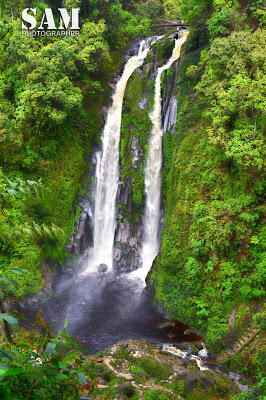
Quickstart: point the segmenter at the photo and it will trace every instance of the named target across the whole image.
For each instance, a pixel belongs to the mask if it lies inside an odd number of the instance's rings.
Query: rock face
[[[84,200],[78,204],[82,207],[82,211],[80,217],[76,224],[76,234],[72,235],[67,246],[66,246],[70,253],[74,254],[77,256],[81,256],[88,247],[92,247],[93,243],[92,217],[92,214],[89,201],[88,200],[84,201]]]
[[[143,110],[147,109],[148,103],[148,96],[146,95],[144,95],[142,99],[138,104],[138,108],[142,110]]]
[[[142,215],[144,211],[145,196],[144,189],[140,182],[144,179],[145,160],[144,156],[150,133],[151,126],[141,122],[142,117],[146,122],[149,118],[148,107],[153,100],[154,82],[159,67],[164,64],[167,60],[161,59],[158,52],[156,50],[152,55],[152,61],[146,62],[138,72],[140,79],[136,79],[136,86],[132,89],[129,82],[128,90],[134,92],[135,98],[132,95],[129,102],[125,96],[124,112],[127,117],[127,131],[122,132],[122,141],[124,137],[126,144],[123,148],[122,159],[126,159],[121,166],[121,172],[122,180],[117,195],[117,227],[115,235],[114,254],[114,263],[116,270],[126,272],[138,269],[142,264],[141,253],[143,237]],[[173,134],[176,121],[176,102],[177,86],[176,84],[178,69],[176,62],[172,67],[167,76],[164,89],[165,93],[162,104],[162,115],[163,131],[165,132],[170,130]],[[138,204],[134,203],[134,197],[133,188],[137,178],[137,190],[140,192]],[[161,221],[163,222],[163,211]]]
[[[132,214],[133,213],[132,190],[133,178],[127,177],[124,182],[121,182],[117,197],[117,202],[124,208],[120,208],[117,216],[118,220],[118,224],[115,235],[114,252],[114,261],[116,270],[126,272],[132,271],[138,268],[141,264],[141,259],[140,252],[142,240],[142,235],[140,222],[131,224],[127,221],[123,221],[124,216],[124,210]],[[139,156],[138,137],[134,143],[134,149],[132,153],[132,164],[136,166],[139,165],[140,160]]]
[[[177,94],[177,84],[176,84],[178,73],[178,60],[171,68],[172,73],[168,77],[166,85],[166,95],[163,101],[162,107],[163,111],[163,131],[164,133],[170,130],[173,135],[175,132],[175,128],[177,113],[177,102],[176,98]]]
[[[93,247],[93,218],[94,198],[93,194],[95,191],[95,181],[97,162],[97,157],[98,151],[96,150],[93,154],[90,160],[90,169],[88,173],[87,179],[88,185],[86,189],[87,194],[82,197],[78,203],[78,205],[81,209],[81,212],[75,228],[76,233],[71,236],[68,243],[66,247],[70,253],[74,254],[77,256],[81,256],[89,247]]]
[[[140,165],[142,158],[143,154],[143,150],[140,147],[140,142],[139,137],[135,136],[132,139],[131,145],[131,149],[132,165],[134,169],[138,169]]]
[[[141,235],[140,224],[135,224],[132,228],[128,222],[121,222],[117,228],[115,238],[114,257],[116,268],[119,271],[129,272],[135,270],[140,266],[141,262],[140,250],[141,244]]]

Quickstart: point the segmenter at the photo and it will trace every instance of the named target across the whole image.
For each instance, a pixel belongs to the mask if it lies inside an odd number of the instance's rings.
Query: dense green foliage
[[[205,336],[207,344],[219,350],[233,331],[227,321],[235,310],[235,337],[239,337],[250,315],[251,304],[256,313],[254,321],[262,327],[261,307],[265,281],[265,229],[263,225],[263,131],[265,124],[265,55],[265,13],[262,0],[149,0],[143,1],[97,0],[65,0],[65,7],[81,7],[81,31],[79,37],[35,38],[20,35],[20,11],[29,6],[37,7],[39,20],[44,7],[61,7],[62,1],[18,0],[0,1],[0,298],[13,294],[19,296],[37,292],[42,287],[41,260],[64,263],[66,241],[71,234],[79,211],[74,205],[88,169],[87,161],[103,127],[102,106],[107,104],[110,90],[107,84],[113,71],[123,63],[123,49],[132,38],[149,34],[152,22],[163,15],[162,3],[166,18],[183,18],[190,27],[190,33],[180,65],[178,81],[178,112],[175,136],[168,132],[164,135],[163,197],[165,208],[165,224],[161,250],[150,276],[156,299],[163,304],[171,317],[187,322]],[[62,331],[56,339],[40,318],[41,334],[22,332],[16,336],[16,344],[3,342],[1,350],[0,387],[2,398],[35,399],[80,398],[80,393],[93,393],[100,368],[89,364],[80,354],[69,336]],[[144,162],[151,125],[148,115],[152,106],[153,82],[148,72],[141,77],[138,72],[132,76],[127,87],[123,111],[121,149],[121,180],[132,178],[132,213],[123,208],[123,218],[132,223],[139,221],[144,201]],[[144,358],[133,362],[138,379],[145,374],[155,379],[168,378],[168,370],[149,359]],[[256,392],[259,397],[263,386],[262,359],[256,347],[250,355],[252,375],[260,382]],[[132,137],[137,137],[144,152],[139,167],[133,167],[131,149]],[[163,41],[154,46],[160,57],[169,53],[169,42]],[[113,376],[107,376],[111,383],[104,395],[106,399],[115,397],[114,385],[118,382]],[[166,398],[165,392],[148,389],[144,399]],[[233,371],[249,357],[244,354],[231,360]],[[139,109],[138,103],[144,95],[148,100],[148,110]],[[9,323],[16,321],[1,309],[0,318]],[[238,400],[253,398],[253,393],[239,395]],[[184,388],[179,381],[178,393],[182,394]],[[147,57],[147,66],[154,60]],[[205,399],[205,392],[197,394]],[[138,398],[134,391],[131,398]]]
[[[80,393],[86,389],[88,385],[88,377],[92,379],[96,376],[96,372],[83,357],[79,351],[79,347],[73,341],[69,335],[65,333],[66,323],[63,331],[58,333],[57,338],[52,334],[51,329],[39,314],[37,321],[40,332],[36,329],[29,333],[22,331],[16,335],[16,346],[5,343],[2,344],[1,349],[2,364],[0,368],[0,390],[1,398],[6,400],[11,399],[56,399],[60,398],[65,399],[80,399]],[[87,370],[86,377],[84,373],[85,367]]]
[[[73,230],[79,210],[73,206],[83,181],[83,177],[88,169],[87,160],[99,138],[103,122],[101,107],[107,104],[110,96],[110,89],[107,84],[113,71],[123,63],[124,48],[132,38],[147,34],[153,18],[161,11],[161,4],[155,0],[138,3],[119,1],[80,1],[76,0],[56,1],[1,1],[0,6],[0,292],[1,314],[7,339],[12,340],[9,327],[17,324],[17,320],[9,314],[5,313],[3,301],[7,295],[23,296],[38,292],[42,286],[42,270],[47,263],[42,264],[42,259],[63,262],[65,255],[65,244]],[[17,336],[13,345],[4,342],[1,349],[1,398],[67,398],[78,398],[82,388],[87,388],[87,381],[81,367],[80,356],[68,350],[75,345],[68,335],[59,333],[59,338],[54,338],[41,319],[41,336],[34,332],[28,335],[24,332]],[[81,29],[79,37],[43,37],[35,38],[21,35],[21,11],[27,7],[36,7],[39,22],[44,8],[52,7],[56,16],[56,7],[81,7]],[[98,374],[93,370],[86,374],[91,382]],[[68,363],[73,360],[73,367],[70,373]],[[93,390],[93,383],[88,386]]]
[[[0,202],[1,211],[0,218],[1,222],[0,229],[0,240],[2,244],[1,269],[0,276],[14,277],[12,271],[14,267],[23,269],[25,273],[18,278],[19,286],[16,291],[16,295],[20,295],[38,291],[41,274],[39,270],[40,260],[41,254],[40,249],[43,244],[48,241],[55,243],[64,238],[64,232],[58,227],[53,224],[38,223],[38,215],[41,211],[45,200],[45,192],[41,184],[34,181],[27,180],[26,182],[18,178],[12,181],[5,177],[0,169],[0,189],[1,187]],[[27,285],[23,286],[26,281]]]
[[[111,73],[122,61],[120,48],[128,43],[129,39],[146,33],[151,23],[151,17],[160,11],[159,5],[156,1],[144,3],[142,13],[135,12],[140,5],[128,2],[124,4],[118,0],[112,2],[66,1],[65,7],[81,7],[81,29],[79,37],[45,37],[35,38],[21,35],[21,21],[20,16],[23,9],[30,6],[38,8],[37,19],[40,19],[44,8],[52,6],[54,10],[62,5],[60,1],[31,1],[23,0],[16,2],[0,1],[0,158],[1,182],[14,181],[18,178],[24,181],[41,179],[45,192],[41,199],[11,199],[0,204],[2,224],[0,229],[5,230],[6,234],[0,238],[0,267],[5,275],[14,264],[26,268],[27,272],[19,282],[19,295],[38,291],[42,283],[39,269],[41,258],[56,260],[63,263],[66,241],[73,231],[76,217],[73,206],[87,169],[87,159],[99,137],[103,122],[100,112],[101,106],[106,104],[110,91],[107,85]],[[63,230],[65,234],[57,237],[48,237],[36,240],[26,235],[7,240],[7,224],[15,229],[19,226],[57,226]]]
[[[164,303],[168,311],[172,316],[186,321],[206,334],[207,344],[213,344],[228,333],[229,327],[227,322],[233,308],[242,303],[257,302],[263,298],[265,278],[265,232],[262,225],[263,205],[263,158],[262,154],[265,102],[263,84],[265,69],[265,31],[258,28],[261,22],[260,2],[255,9],[252,1],[244,4],[238,2],[198,2],[192,0],[187,2],[176,2],[184,19],[191,24],[191,33],[180,68],[179,79],[177,134],[173,138],[169,133],[164,136],[165,168],[164,192],[166,216],[161,253],[156,262],[156,266],[150,280],[155,284],[157,298]],[[205,32],[205,23],[209,30],[211,40],[208,47],[200,48],[201,31]],[[216,29],[221,15],[227,29]],[[235,15],[236,9],[241,15],[232,21],[231,15]]]
[[[55,338],[51,330],[39,314],[37,321],[37,326],[40,332],[35,329],[30,333],[22,331],[15,336],[16,344],[2,343],[1,354],[4,364],[0,368],[0,389],[1,399],[7,400],[12,399],[73,399],[87,398],[104,400],[119,399],[173,400],[181,398],[185,400],[229,400],[238,390],[232,390],[232,385],[228,377],[224,375],[222,380],[218,374],[208,371],[203,374],[198,372],[192,362],[188,367],[184,365],[185,361],[178,366],[181,372],[172,378],[177,366],[173,362],[172,356],[161,353],[151,345],[136,341],[122,342],[107,350],[102,355],[92,356],[82,353],[79,348],[66,333],[64,328]],[[135,357],[137,348],[141,351],[140,356]]]

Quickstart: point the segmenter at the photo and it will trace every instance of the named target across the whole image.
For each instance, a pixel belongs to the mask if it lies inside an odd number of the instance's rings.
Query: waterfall
[[[121,125],[122,108],[125,89],[129,78],[136,69],[141,66],[149,50],[149,46],[145,46],[146,41],[141,41],[138,55],[130,58],[125,65],[123,73],[116,85],[112,100],[112,105],[108,111],[107,119],[102,136],[102,152],[97,154],[96,185],[94,221],[94,243],[93,256],[89,259],[87,271],[91,271],[97,268],[101,263],[111,269],[113,264],[113,251],[114,237],[116,226],[116,217],[115,204],[119,181],[119,152]]]
[[[150,117],[153,125],[151,135],[149,142],[149,148],[146,166],[145,169],[145,187],[146,199],[144,225],[144,240],[142,252],[143,266],[138,270],[133,272],[133,275],[138,277],[144,281],[152,265],[153,261],[158,254],[160,243],[158,238],[159,222],[160,221],[161,183],[162,151],[162,139],[163,133],[161,111],[161,78],[164,71],[170,68],[173,63],[180,57],[181,48],[186,39],[188,32],[181,32],[180,38],[176,40],[172,55],[168,62],[163,67],[159,67],[155,83],[155,97],[154,108]]]

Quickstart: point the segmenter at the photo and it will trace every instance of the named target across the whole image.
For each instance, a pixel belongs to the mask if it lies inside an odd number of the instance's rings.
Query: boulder
[[[118,393],[122,393],[128,397],[132,397],[135,393],[135,389],[131,383],[125,382],[127,383],[123,383],[116,386],[116,389]]]
[[[105,264],[100,264],[98,268],[98,272],[101,273],[106,273],[108,270],[108,266]]]

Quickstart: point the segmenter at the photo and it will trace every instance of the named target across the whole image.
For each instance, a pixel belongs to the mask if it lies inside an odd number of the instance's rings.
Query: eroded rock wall
[[[154,85],[158,68],[163,65],[168,58],[169,50],[174,46],[173,38],[164,42],[162,48],[155,48],[147,58],[143,66],[137,70],[129,82],[125,96],[122,122],[121,149],[120,155],[121,159],[121,181],[118,192],[117,199],[117,227],[115,237],[114,258],[116,269],[128,272],[136,269],[140,267],[142,262],[141,257],[141,251],[143,239],[143,216],[145,201],[144,172],[145,166],[145,160],[150,132],[152,127],[149,115],[153,107]],[[178,68],[177,63],[175,63],[164,78],[163,91],[163,101],[162,105],[163,115],[163,127],[165,132],[170,130],[173,134],[176,120],[176,99],[177,87],[176,83]]]

